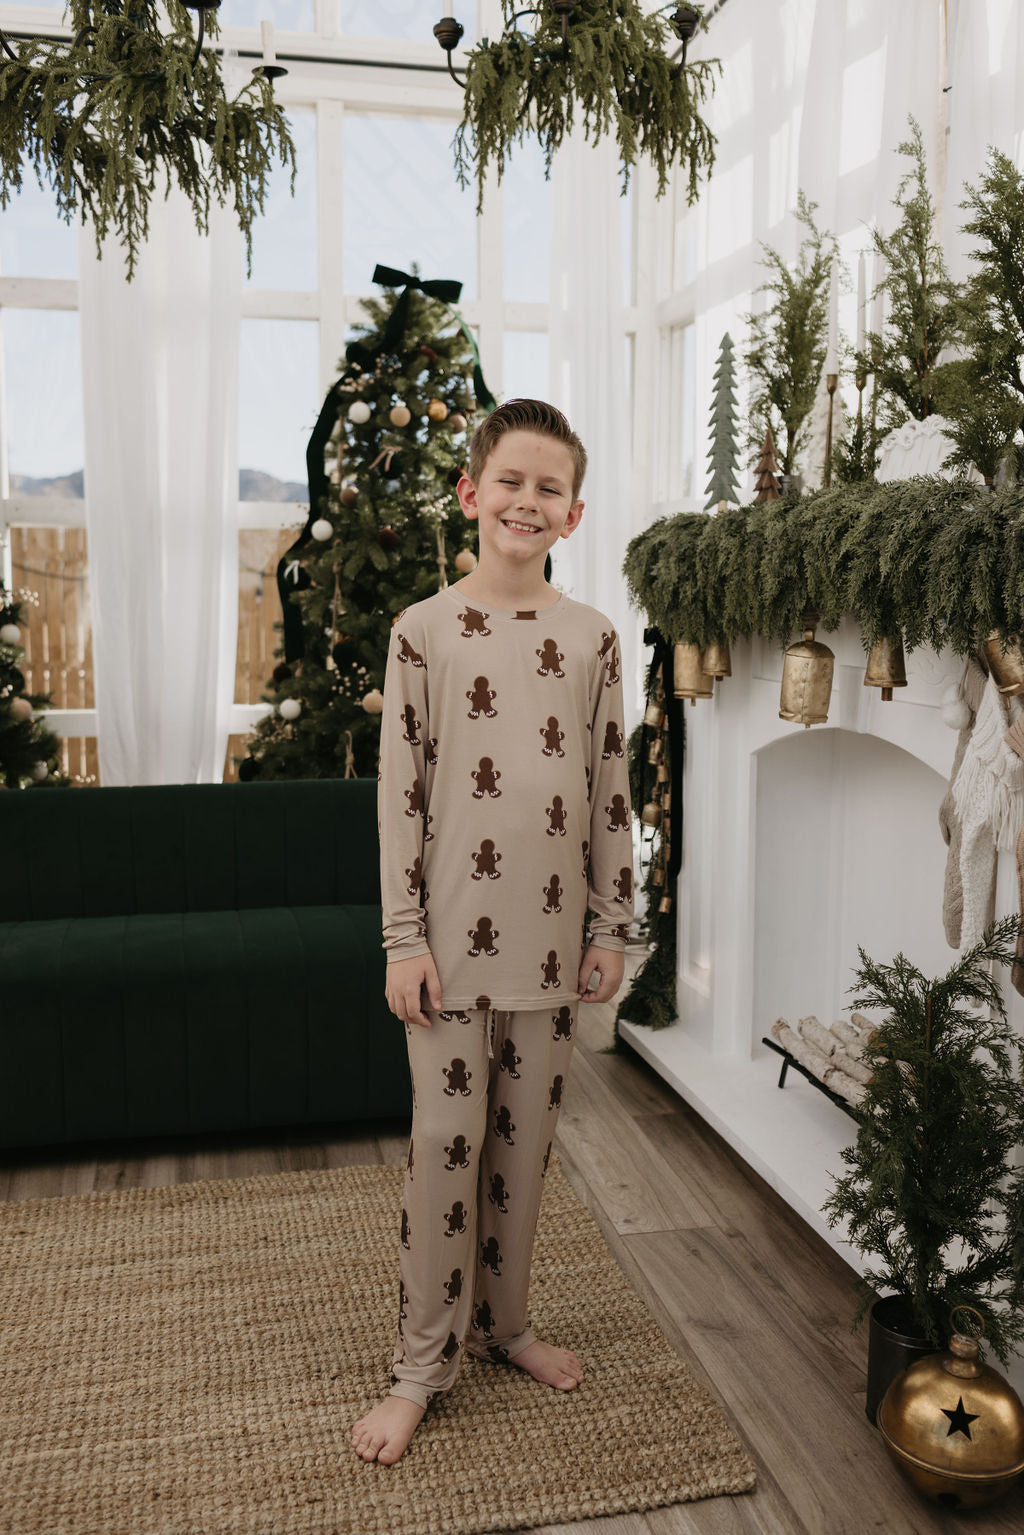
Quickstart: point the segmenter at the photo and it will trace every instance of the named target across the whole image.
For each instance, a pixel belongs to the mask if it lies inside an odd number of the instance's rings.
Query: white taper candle
[[[856,346],[859,353],[863,353],[865,342],[866,320],[866,266],[865,255],[862,250],[858,257],[857,284],[857,313]]]
[[[839,370],[838,359],[838,258],[834,258],[832,264],[828,324],[828,338],[825,365],[825,375],[837,375]]]
[[[264,20],[260,22],[263,54],[263,66],[272,66],[276,64],[276,55],[273,38],[273,24],[271,20]]]

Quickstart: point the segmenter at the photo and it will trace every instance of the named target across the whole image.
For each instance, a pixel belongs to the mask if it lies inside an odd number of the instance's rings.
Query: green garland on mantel
[[[902,639],[905,649],[950,647],[959,656],[971,655],[993,630],[1009,638],[1024,631],[1024,485],[1014,483],[990,492],[969,480],[921,476],[883,484],[865,481],[710,514],[686,513],[659,520],[629,542],[623,568],[631,601],[668,637],[701,645],[762,635],[786,646],[801,627],[801,613],[813,608],[825,630],[834,630],[848,613],[861,625],[865,650],[880,638]]]

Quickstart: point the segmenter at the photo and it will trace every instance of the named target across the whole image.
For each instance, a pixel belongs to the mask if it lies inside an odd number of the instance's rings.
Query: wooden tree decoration
[[[738,502],[739,494],[736,482],[737,468],[737,404],[733,355],[733,341],[727,332],[721,340],[714,381],[714,397],[711,410],[710,424],[712,444],[710,456],[711,474],[706,488],[708,496],[704,509],[714,508],[721,502]]]
[[[760,503],[780,498],[780,469],[776,458],[774,438],[770,427],[768,426],[755,471],[756,500]]]

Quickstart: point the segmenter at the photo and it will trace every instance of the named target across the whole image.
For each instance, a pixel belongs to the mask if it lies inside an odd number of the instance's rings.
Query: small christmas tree
[[[1004,458],[1018,459],[1010,451],[1024,419],[1024,177],[1005,154],[990,147],[988,168],[977,187],[966,186],[967,197],[960,206],[975,215],[962,228],[982,242],[971,254],[974,265],[958,308],[967,359],[949,364],[943,370],[945,390],[942,410],[952,423],[950,433],[957,446],[945,462],[956,467],[973,463],[991,485]],[[1020,475],[1020,463],[1009,465],[1014,478]]]
[[[59,766],[59,740],[33,712],[50,707],[50,694],[25,692],[26,679],[21,669],[25,652],[21,643],[25,602],[32,600],[33,594],[23,590],[17,599],[0,584],[0,776],[6,789],[16,789],[41,785],[66,786],[68,781]]]
[[[936,390],[942,380],[937,370],[940,352],[956,343],[959,333],[955,286],[949,278],[941,245],[935,240],[933,203],[928,188],[923,144],[919,124],[910,116],[911,137],[900,144],[897,152],[913,161],[899,185],[894,203],[902,216],[892,234],[884,237],[876,228],[870,233],[874,247],[886,264],[885,275],[875,292],[884,291],[889,301],[885,334],[867,333],[862,367],[870,360],[875,379],[877,414],[882,435],[912,418],[922,420],[941,409]]]
[[[783,436],[782,471],[786,476],[793,472],[826,358],[831,265],[837,250],[835,237],[818,229],[812,217],[817,206],[800,190],[796,218],[808,230],[800,246],[796,262],[787,261],[774,249],[765,245],[763,263],[772,275],[758,290],[770,296],[770,305],[764,313],[745,316],[751,332],[751,343],[744,360],[753,382],[751,420],[774,427],[777,421]],[[756,448],[756,433],[749,444]]]
[[[780,498],[780,469],[776,458],[773,434],[770,425],[766,431],[760,454],[755,471],[755,481],[756,499],[759,503]]]
[[[721,501],[737,503],[739,494],[736,482],[737,466],[737,403],[734,372],[733,343],[730,335],[726,332],[721,341],[714,379],[714,395],[710,420],[712,445],[710,454],[711,474],[706,489],[708,496],[704,509],[715,508]]]
[[[239,778],[309,778],[376,775],[379,755],[379,719],[391,626],[397,614],[475,567],[475,527],[470,531],[453,492],[463,469],[475,393],[491,406],[472,341],[445,301],[458,298],[460,283],[410,280],[399,298],[395,287],[406,275],[378,267],[375,279],[386,287],[386,297],[367,303],[370,319],[347,349],[345,370],[329,391],[307,453],[311,511],[305,528],[278,567],[283,612],[281,658],[263,696],[274,707],[247,744],[247,757],[239,763]]]

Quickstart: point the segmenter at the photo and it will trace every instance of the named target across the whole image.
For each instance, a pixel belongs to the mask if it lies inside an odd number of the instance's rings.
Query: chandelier
[[[480,213],[488,164],[493,162],[499,183],[512,145],[533,133],[544,150],[546,176],[555,152],[580,110],[586,138],[594,142],[614,127],[619,149],[625,190],[639,153],[646,155],[658,169],[657,197],[667,191],[670,169],[679,164],[686,166],[688,202],[696,202],[700,175],[711,171],[716,140],[699,110],[712,91],[719,60],[686,61],[686,47],[703,19],[700,6],[676,3],[647,14],[640,0],[544,0],[535,7],[516,9],[515,0],[502,0],[504,32],[496,43],[484,38],[469,54],[465,76],[460,80],[452,64],[452,53],[465,32],[453,13],[445,14],[433,29],[454,80],[465,92],[464,112],[454,142],[458,180],[464,188],[475,171]],[[536,18],[530,33],[519,29],[519,20],[527,15]],[[665,51],[682,45],[672,58]]]
[[[74,38],[29,38],[14,47],[0,29],[0,210],[22,186],[24,166],[30,164],[42,189],[44,167],[61,215],[69,224],[77,210],[94,222],[97,256],[112,225],[127,251],[127,279],[132,280],[140,246],[149,233],[148,208],[159,164],[164,168],[169,188],[172,173],[192,204],[199,233],[207,234],[211,190],[222,206],[230,196],[245,238],[248,269],[251,276],[253,219],[263,208],[273,144],[279,162],[290,165],[292,190],[296,173],[295,150],[284,113],[274,100],[272,80],[287,72],[275,62],[270,24],[263,23],[264,59],[232,102],[227,100],[216,51],[203,45],[209,11],[211,38],[218,34],[215,12],[221,0],[165,0],[162,33],[155,0],[69,0]],[[200,12],[195,34],[188,11]]]

